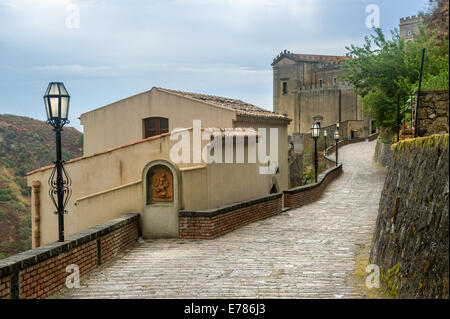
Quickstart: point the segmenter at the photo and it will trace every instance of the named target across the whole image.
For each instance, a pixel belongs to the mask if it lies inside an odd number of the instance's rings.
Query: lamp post
[[[55,165],[48,181],[50,187],[49,194],[53,203],[56,208],[56,213],[58,216],[58,225],[59,241],[64,242],[64,213],[66,213],[65,207],[71,195],[71,191],[69,187],[71,183],[70,177],[63,166],[63,162],[61,154],[61,132],[65,124],[69,123],[68,117],[68,113],[70,97],[63,83],[59,82],[51,82],[45,92],[44,99],[47,117],[47,123],[52,125],[56,136],[56,158]]]
[[[324,146],[324,151],[326,151],[327,147],[327,130],[324,130],[323,134],[324,138],[325,148]]]
[[[315,182],[317,182],[317,171],[318,167],[317,150],[317,140],[320,135],[320,126],[316,123],[314,123],[311,129],[311,133],[313,138],[314,138],[315,148],[314,158],[315,176]]]
[[[334,133],[335,145],[336,164],[337,167],[338,164],[338,146],[339,136],[339,132],[337,128]]]

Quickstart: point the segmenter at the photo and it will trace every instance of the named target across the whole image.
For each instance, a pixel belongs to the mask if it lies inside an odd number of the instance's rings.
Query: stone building
[[[65,217],[65,234],[70,235],[131,212],[141,213],[141,227],[144,238],[176,237],[180,235],[180,211],[208,210],[236,203],[247,202],[277,193],[288,188],[288,165],[287,161],[288,145],[287,129],[290,119],[242,101],[221,97],[155,88],[80,115],[80,120],[84,128],[84,156],[68,161],[65,166],[72,180],[72,195],[65,209],[69,212]],[[33,242],[33,248],[57,240],[57,218],[53,213],[55,209],[48,195],[49,189],[48,180],[54,166],[49,166],[27,173],[28,186],[33,187],[31,202]],[[223,158],[228,156],[225,149],[219,162],[196,162],[194,151],[189,152],[186,161],[174,162],[173,151],[179,141],[172,138],[175,129],[179,132],[187,131],[189,146],[199,142],[202,150],[213,145],[214,156],[216,152],[216,136],[224,149],[230,135],[232,146],[232,164]],[[261,174],[261,163],[249,161],[252,148],[250,141],[254,138],[257,149],[261,148],[269,154],[272,150],[272,137],[278,152],[278,161],[266,164],[277,166],[271,173]],[[211,139],[196,140],[193,120],[201,120],[201,133],[212,131]],[[237,161],[238,146],[244,148],[244,158],[242,162]],[[263,144],[260,128],[267,129],[267,143]],[[244,128],[243,132],[225,132],[229,129]],[[238,145],[237,136],[243,135],[243,145]],[[277,129],[276,135],[269,129]]]
[[[399,35],[407,41],[415,40],[414,39],[414,35],[415,35],[419,34],[420,30],[419,29],[421,25],[423,22],[423,18],[419,16],[415,16],[401,18],[400,20],[399,29]]]
[[[353,88],[338,77],[343,74],[341,68],[343,62],[349,58],[345,56],[316,55],[306,54],[297,54],[284,50],[273,61],[273,101],[274,111],[280,114],[285,114],[293,120],[289,126],[288,133],[291,137],[294,133],[306,134],[310,133],[312,123],[319,122],[322,128],[330,127],[330,133],[337,123],[341,123],[340,130],[342,138],[361,137],[367,137],[371,132],[371,124],[369,119],[362,114],[362,100],[355,92]]]

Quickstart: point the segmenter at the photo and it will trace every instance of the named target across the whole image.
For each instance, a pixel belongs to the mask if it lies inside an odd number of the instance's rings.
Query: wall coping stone
[[[217,208],[210,209],[204,210],[193,211],[181,210],[179,212],[179,217],[213,217],[232,211],[242,208],[248,207],[256,204],[261,203],[282,197],[282,193],[278,193],[274,194],[269,194],[271,195],[261,197],[248,201],[236,203],[231,204]]]
[[[432,89],[430,90],[421,90],[421,96],[424,92],[425,94],[430,93],[447,93],[450,91],[447,89]],[[417,92],[419,91],[415,91],[415,94],[419,93]]]
[[[286,190],[283,191],[284,194],[294,194],[310,190],[320,186],[329,174],[343,167],[342,163],[341,163],[336,166],[332,167],[318,175],[318,182],[302,186],[300,186]]]
[[[130,224],[138,220],[140,215],[137,213],[127,213],[118,218],[105,222],[78,233],[76,233],[67,237],[64,242],[54,242],[40,247],[16,254],[0,261],[0,278],[4,277],[34,265],[50,258],[71,250],[88,242],[96,239],[126,225]]]

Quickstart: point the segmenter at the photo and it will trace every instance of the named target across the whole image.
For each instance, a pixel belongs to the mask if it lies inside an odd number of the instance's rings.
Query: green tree
[[[31,215],[27,215],[23,217],[22,217],[19,224],[19,231],[22,241],[23,247],[24,245],[24,250],[32,249],[31,248],[31,226],[32,228],[31,221]]]
[[[83,133],[81,133],[77,140],[78,145],[81,147],[83,147]]]
[[[393,134],[397,129],[397,102],[399,98],[402,110],[407,110],[411,99],[418,87],[422,49],[426,49],[423,78],[423,89],[443,89],[448,88],[448,41],[438,41],[435,36],[427,36],[422,28],[415,40],[407,43],[400,37],[397,30],[391,31],[392,39],[387,40],[381,29],[375,27],[374,32],[370,37],[366,37],[364,45],[360,47],[353,45],[346,48],[352,59],[345,62],[343,79],[352,84],[357,92],[363,99],[363,112],[374,120],[376,125],[388,134]]]

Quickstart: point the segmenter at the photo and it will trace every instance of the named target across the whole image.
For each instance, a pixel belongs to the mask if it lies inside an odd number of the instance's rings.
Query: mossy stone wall
[[[391,146],[392,153],[383,191],[381,197],[376,228],[371,249],[371,263],[378,265],[380,269],[381,288],[388,295],[395,298],[449,298],[449,134],[405,140]]]

